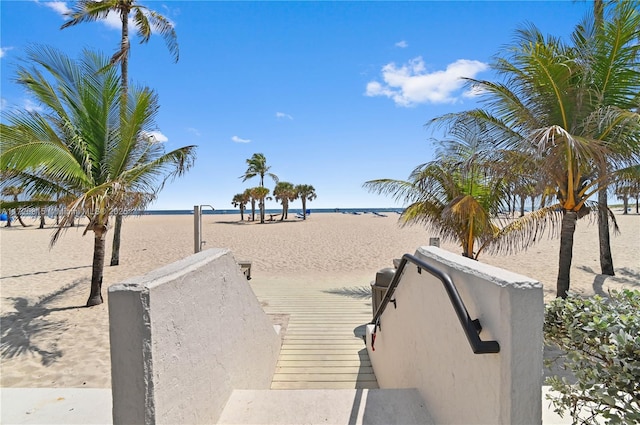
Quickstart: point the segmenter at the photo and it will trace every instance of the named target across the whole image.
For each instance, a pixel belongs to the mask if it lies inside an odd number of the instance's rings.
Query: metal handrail
[[[484,341],[480,338],[479,334],[482,328],[478,319],[474,320],[471,319],[457,289],[450,276],[444,272],[433,267],[422,260],[410,254],[405,254],[402,258],[393,278],[383,299],[375,314],[371,324],[378,326],[380,325],[380,318],[389,303],[401,279],[405,267],[408,261],[414,264],[418,267],[418,272],[425,270],[440,280],[444,286],[446,290],[452,305],[459,319],[474,354],[480,354],[497,353],[501,350],[498,341]]]

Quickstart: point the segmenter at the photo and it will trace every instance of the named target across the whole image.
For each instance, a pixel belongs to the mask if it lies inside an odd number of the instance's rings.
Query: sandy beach
[[[105,266],[103,292],[105,303],[94,308],[83,308],[89,292],[93,246],[93,233],[82,236],[83,228],[70,228],[53,248],[49,248],[53,219],[45,229],[38,229],[35,220],[27,219],[28,228],[18,226],[0,229],[0,312],[2,329],[0,387],[71,387],[110,388],[110,374],[107,287],[130,277],[137,276],[190,255],[193,251],[193,215],[158,216],[148,215],[124,220],[120,264],[116,267]],[[330,213],[312,214],[306,222],[298,219],[260,223],[239,222],[239,215],[204,215],[202,227],[204,246],[230,248],[237,260],[252,260],[252,285],[266,285],[276,279],[296,279],[326,282],[334,286],[367,287],[378,269],[392,266],[392,259],[414,251],[419,245],[427,245],[432,234],[417,226],[399,227],[397,214],[389,213],[387,217]],[[611,238],[616,277],[599,276],[597,228],[584,219],[578,223],[574,243],[571,289],[580,294],[589,295],[623,287],[640,288],[640,214],[616,215],[621,233]],[[481,255],[479,260],[531,277],[543,283],[546,300],[554,299],[558,260],[559,240],[545,238],[524,252],[513,255]],[[458,253],[460,249],[455,244],[441,243],[442,248]],[[112,231],[108,233],[107,264],[109,260]]]

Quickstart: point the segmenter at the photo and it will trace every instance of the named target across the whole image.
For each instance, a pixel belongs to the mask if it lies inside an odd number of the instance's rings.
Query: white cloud
[[[291,115],[281,112],[276,112],[276,116],[278,119],[282,119],[287,118],[285,119],[293,120],[293,118]]]
[[[396,43],[395,42],[395,46],[401,48],[406,48],[408,47],[408,43],[404,40],[402,40]]]
[[[185,129],[190,133],[191,133],[196,136],[199,137],[201,136],[201,134],[199,130],[195,128],[190,128],[192,127]]]
[[[111,29],[122,30],[122,24],[120,15],[111,11],[106,15],[108,16],[101,21],[106,26]],[[135,30],[133,20],[130,16],[128,20],[128,25],[130,32]]]
[[[478,73],[488,69],[488,64],[473,60],[460,59],[450,64],[443,70],[428,72],[422,57],[418,57],[399,67],[394,63],[389,63],[382,68],[383,83],[372,81],[367,84],[366,96],[385,96],[393,99],[397,105],[407,107],[425,103],[453,103],[457,100],[456,92],[462,88],[464,84],[463,77],[474,78]]]
[[[64,17],[72,11],[67,5],[66,2],[58,1],[46,1],[42,2],[37,2],[53,10]]]
[[[156,143],[164,143],[168,141],[169,139],[163,134],[159,131],[149,131],[151,132],[142,131],[140,136],[149,138],[151,142]]]
[[[31,112],[42,112],[43,110],[42,106],[39,105],[34,102],[30,99],[25,99],[23,103],[23,107],[26,111]]]
[[[0,48],[0,58],[3,58],[6,54],[8,51],[13,49],[13,47],[4,47]]]
[[[233,142],[238,143],[249,143],[252,141],[249,139],[243,139],[237,136],[233,136],[231,139]]]
[[[8,105],[8,101],[4,98],[0,98],[0,110],[4,110],[6,109]]]

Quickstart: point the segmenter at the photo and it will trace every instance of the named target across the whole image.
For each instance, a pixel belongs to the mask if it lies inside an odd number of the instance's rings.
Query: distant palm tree
[[[264,188],[264,177],[269,176],[276,184],[278,181],[278,177],[274,174],[269,172],[271,167],[267,166],[264,154],[260,153],[254,153],[251,158],[247,159],[246,162],[248,167],[243,176],[239,177],[243,179],[243,182],[251,178],[258,176],[260,177],[260,187]],[[264,203],[265,195],[259,203],[261,218],[262,223],[264,219]]]
[[[2,188],[2,196],[8,196],[12,197],[13,201],[16,203],[20,202],[18,196],[22,193],[23,189],[19,186],[6,186]],[[24,223],[20,214],[20,207],[15,207],[15,213],[18,220],[23,227],[26,227],[26,224]],[[10,227],[10,220],[7,220],[7,227]]]
[[[26,191],[47,193],[53,195],[61,192],[75,197],[52,238],[53,245],[73,217],[80,212],[89,218],[87,229],[94,233],[94,251],[90,295],[86,306],[103,303],[101,292],[105,251],[105,240],[109,219],[114,212],[143,208],[152,200],[168,178],[184,174],[195,160],[195,146],[186,146],[165,154],[163,144],[155,143],[148,135],[158,111],[157,95],[148,88],[130,88],[127,107],[123,116],[119,107],[121,101],[118,72],[108,67],[108,58],[86,50],[78,62],[52,48],[37,48],[29,51],[28,59],[35,65],[31,68],[19,68],[17,81],[42,104],[46,112],[18,111],[7,114],[7,124],[2,124],[2,137],[0,141],[0,171],[20,172],[27,184]]]
[[[248,203],[250,199],[250,195],[246,190],[245,192],[238,194],[234,195],[232,202],[231,202],[234,208],[239,208],[241,216],[241,221],[244,221],[244,212],[246,208],[246,204]]]
[[[137,4],[135,0],[78,0],[75,4],[70,15],[70,19],[62,25],[62,29],[85,22],[94,22],[105,19],[109,13],[113,12],[120,15],[121,25],[121,36],[120,49],[111,57],[110,64],[120,63],[121,73],[121,94],[122,98],[121,107],[126,108],[129,80],[128,73],[128,65],[130,49],[129,30],[129,16],[133,12],[133,22],[141,43],[147,43],[154,31],[159,31],[176,63],[179,58],[179,52],[176,35],[173,24],[162,15],[144,6]],[[116,218],[110,265],[115,266],[119,264],[120,238],[123,214],[116,213]],[[124,115],[124,108],[121,113]]]
[[[251,203],[251,221],[255,221],[255,207],[256,199],[254,191],[254,188],[249,188],[244,191],[243,194],[244,195],[248,198]]]
[[[265,221],[265,217],[264,208],[265,199],[272,199],[268,197],[269,193],[269,189],[264,187],[256,187],[251,190],[252,196],[258,201],[261,206],[260,213],[260,222],[262,225]]]
[[[640,213],[640,165],[624,169],[619,172],[619,178],[616,182],[615,187],[615,193],[619,198],[623,199],[624,205],[624,210],[623,214],[628,214],[628,204],[629,198],[635,198],[636,202],[636,214]]]
[[[302,202],[302,210],[303,220],[306,220],[306,202],[316,200],[317,196],[315,192],[315,188],[311,185],[302,184],[296,186],[295,189]]]
[[[288,182],[284,182],[280,181],[276,185],[273,191],[273,194],[276,200],[281,202],[283,209],[280,220],[281,221],[288,218],[289,201],[290,202],[298,198],[298,194],[293,184]]]
[[[50,204],[51,198],[50,194],[42,193],[36,193],[30,198],[38,208],[38,212],[40,220],[39,229],[44,229],[45,225],[46,210],[45,205]]]

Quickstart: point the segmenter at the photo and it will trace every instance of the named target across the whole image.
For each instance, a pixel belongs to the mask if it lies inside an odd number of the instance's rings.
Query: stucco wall
[[[229,250],[209,249],[140,277],[109,287],[109,304],[112,374],[113,412],[114,424],[166,424],[187,423],[194,424],[215,423],[233,389],[267,389],[270,385],[280,349],[280,340]]]
[[[468,342],[442,283],[426,271],[419,274],[416,266],[407,264],[402,280],[395,293],[397,308],[389,304],[381,319],[381,329],[376,333],[375,352],[371,350],[371,325],[367,333],[367,347],[380,388],[418,388],[436,422],[442,424],[471,423],[513,424],[518,423],[541,424],[543,294],[541,285],[531,279],[447,252],[435,247],[420,247],[415,255],[430,264],[448,273],[457,287],[472,319],[479,319],[483,328],[481,335],[482,340],[497,340],[501,346],[498,354],[474,354]]]

